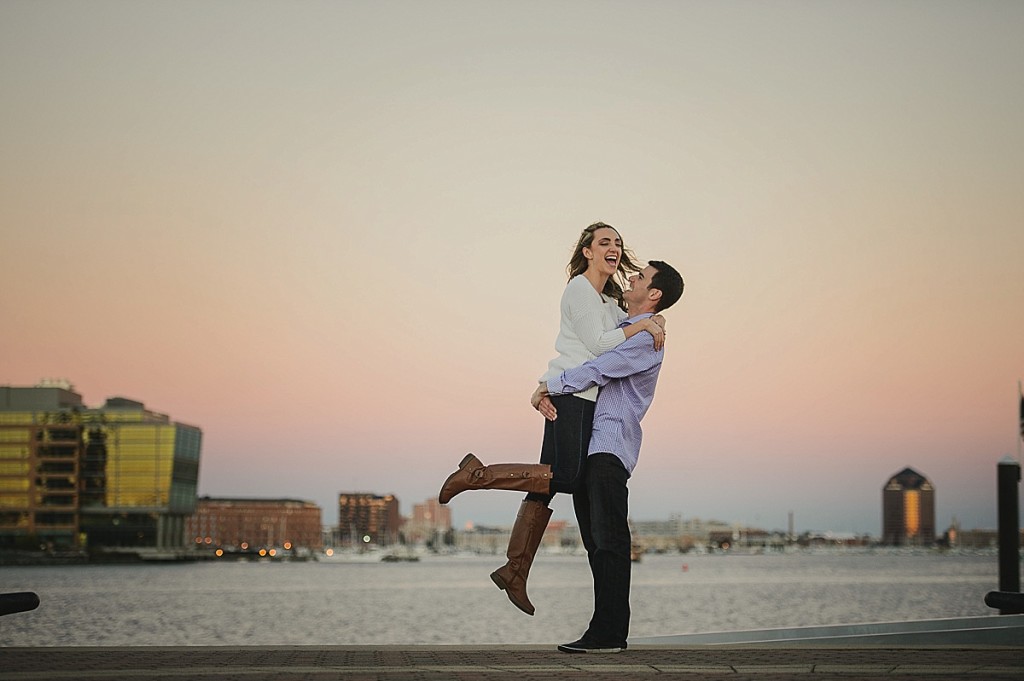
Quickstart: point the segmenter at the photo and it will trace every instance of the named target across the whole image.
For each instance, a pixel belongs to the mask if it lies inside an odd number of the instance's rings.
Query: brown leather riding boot
[[[508,563],[491,574],[491,579],[500,589],[504,590],[512,603],[528,615],[534,615],[535,610],[526,593],[527,580],[531,566],[549,520],[552,514],[552,510],[539,501],[524,500],[521,504],[511,535],[507,552]]]
[[[450,475],[439,492],[438,499],[441,504],[446,504],[456,495],[466,490],[479,489],[501,489],[548,494],[552,475],[550,466],[545,464],[497,464],[486,466],[472,454],[467,454],[461,462],[457,471]]]

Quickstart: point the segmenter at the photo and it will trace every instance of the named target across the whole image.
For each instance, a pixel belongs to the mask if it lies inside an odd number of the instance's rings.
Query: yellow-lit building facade
[[[889,479],[883,488],[882,531],[882,543],[887,545],[902,546],[928,546],[936,542],[935,515],[935,489],[929,480],[912,468],[906,468]]]
[[[80,395],[68,387],[41,386],[28,388],[0,386],[0,547],[70,549],[117,547],[178,549],[186,547],[185,521],[195,509],[202,434],[199,428],[171,421],[168,416],[146,409],[143,403],[122,398],[109,398],[101,408],[86,408]]]

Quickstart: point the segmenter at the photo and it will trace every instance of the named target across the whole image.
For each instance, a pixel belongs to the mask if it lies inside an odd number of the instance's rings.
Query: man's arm
[[[535,395],[575,393],[595,385],[605,386],[609,381],[645,371],[659,364],[663,358],[663,351],[655,351],[648,336],[642,333],[634,336],[615,348],[575,368],[565,370],[559,377],[540,384]]]

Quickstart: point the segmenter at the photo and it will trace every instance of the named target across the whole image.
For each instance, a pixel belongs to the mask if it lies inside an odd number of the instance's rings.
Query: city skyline
[[[911,468],[906,467],[887,480],[882,487],[882,502],[880,516],[884,530],[879,534],[867,529],[837,531],[832,527],[808,525],[798,528],[792,511],[787,513],[785,530],[778,524],[740,521],[724,516],[716,517],[693,514],[687,516],[677,511],[658,518],[630,516],[632,521],[645,522],[675,517],[715,522],[732,526],[777,532],[782,530],[789,535],[816,534],[832,534],[881,538],[884,543],[899,543],[890,534],[903,532],[903,522],[911,523],[910,532],[914,533],[919,522],[925,522],[926,543],[932,543],[948,526],[958,529],[994,529],[994,527],[966,526],[953,514],[946,524],[936,524],[934,514],[934,488],[927,478]],[[390,520],[381,520],[392,532],[397,531],[399,517],[407,520],[415,517],[420,506],[435,506],[451,521],[453,514],[451,505],[439,505],[436,496],[405,502],[411,507],[408,514],[401,513],[401,497],[376,490],[340,490],[335,497],[343,508],[357,498],[359,504],[382,504],[389,509]],[[41,388],[52,392],[45,398],[54,400],[51,407],[37,407],[47,414],[59,398],[51,395],[62,393],[78,406],[75,411],[101,410],[112,407],[126,407],[131,410],[144,410],[160,420],[167,420],[167,415],[146,409],[143,402],[121,396],[107,397],[103,405],[90,406],[66,379],[43,379],[37,386],[0,386],[1,389],[30,390]],[[303,495],[284,496],[271,494],[263,495],[219,495],[215,493],[198,493],[199,501],[226,500],[237,502],[299,502],[314,505],[318,513],[328,510],[323,526],[341,530],[348,524],[331,511],[339,506],[322,506],[310,498],[294,499]],[[902,505],[887,510],[887,505],[892,506],[892,493],[903,484],[928,491],[928,504],[920,507],[914,503],[912,516],[905,517]],[[560,522],[570,522],[572,513],[568,498],[562,494],[553,504]],[[462,527],[453,522],[455,528],[468,529],[475,525],[504,527],[509,525],[507,517],[496,521],[476,522],[474,518],[467,518]],[[197,428],[190,424],[177,424],[186,428]],[[37,398],[21,397],[28,403]],[[1021,395],[1022,409],[1024,410],[1024,395]],[[1024,429],[1024,411],[1020,425]],[[201,457],[199,462],[201,467],[205,457]],[[494,493],[483,492],[484,497]],[[360,524],[373,524],[368,520]]]
[[[0,134],[0,308],[7,323],[0,338],[0,384],[28,386],[45,377],[68,378],[91,406],[120,395],[204,429],[200,495],[300,497],[321,505],[329,524],[339,490],[365,490],[415,501],[430,497],[467,451],[489,462],[538,460],[542,424],[526,400],[553,354],[565,264],[580,229],[597,219],[615,225],[641,260],[662,259],[679,268],[688,284],[681,302],[668,312],[668,349],[629,497],[633,517],[697,516],[782,528],[793,511],[798,528],[879,534],[881,484],[906,466],[934,482],[937,526],[994,527],[996,465],[1020,448],[1017,381],[1024,376],[1024,204],[1018,197],[1024,155],[1023,5],[995,2],[826,3],[570,2],[528,7],[450,1],[416,5],[217,2],[138,5],[91,1],[0,4],[0,82],[7,102]],[[507,524],[515,516],[518,494],[479,492],[452,502],[453,523]],[[555,498],[555,519],[572,519],[570,500]]]

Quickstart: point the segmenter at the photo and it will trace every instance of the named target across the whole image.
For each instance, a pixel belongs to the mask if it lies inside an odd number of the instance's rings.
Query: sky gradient
[[[487,462],[538,460],[542,422],[527,400],[553,352],[565,264],[580,229],[597,219],[615,225],[640,258],[667,260],[684,274],[687,292],[668,316],[668,350],[630,491],[633,518],[702,517],[783,530],[792,511],[797,530],[880,533],[881,486],[908,465],[936,484],[938,527],[994,528],[996,464],[1004,455],[1018,456],[1017,381],[1024,376],[1024,3],[928,2],[428,2],[7,2],[0,4],[0,312],[0,385],[33,385],[42,377],[67,377],[90,405],[123,395],[205,431],[199,493],[217,496],[285,496],[314,500],[333,523],[340,490],[398,494],[404,512],[430,496],[468,450]],[[463,494],[452,505],[455,523],[510,524],[520,498],[507,492]],[[560,498],[554,517],[572,519],[571,504]]]

